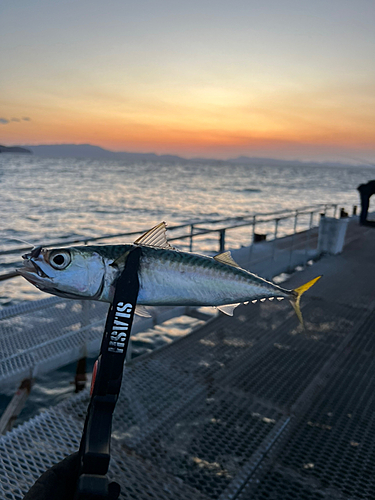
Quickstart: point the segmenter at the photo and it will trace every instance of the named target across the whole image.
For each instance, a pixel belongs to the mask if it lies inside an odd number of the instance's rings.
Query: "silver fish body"
[[[165,224],[161,223],[130,245],[83,246],[48,250],[38,246],[30,253],[23,256],[25,266],[18,272],[30,282],[45,292],[64,297],[112,302],[117,279],[124,268],[127,256],[134,247],[141,247],[140,265],[138,273],[140,286],[137,303],[146,306],[176,306],[180,305],[195,306],[215,306],[228,314],[233,314],[233,309],[241,303],[259,299],[286,298],[290,299],[302,323],[302,318],[299,308],[300,297],[318,278],[294,290],[285,289],[239,267],[232,259],[228,251],[212,258],[196,254],[176,251],[168,243],[165,236]]]
[[[140,289],[138,303],[145,305],[189,305],[196,306],[203,305],[214,306],[244,302],[252,299],[274,297],[286,297],[293,295],[293,291],[286,290],[259,277],[243,269],[225,264],[209,257],[193,254],[143,247],[140,268]]]
[[[210,305],[214,306],[226,304],[245,302],[251,299],[267,297],[287,297],[294,294],[243,269],[222,263],[213,258],[201,255],[143,246],[142,248],[139,272],[140,288],[137,302],[142,305]],[[113,245],[115,246],[73,247],[64,249],[42,250],[36,258],[30,254],[25,256],[25,267],[19,271],[26,279],[47,293],[73,298],[83,298],[111,302],[114,294],[114,287],[121,270],[114,262],[132,249],[133,245]],[[71,263],[64,269],[53,268],[52,259],[65,254],[70,256]]]

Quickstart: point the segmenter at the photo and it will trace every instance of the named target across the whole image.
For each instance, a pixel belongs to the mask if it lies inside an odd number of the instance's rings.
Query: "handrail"
[[[173,241],[190,239],[189,249],[192,251],[193,245],[193,240],[196,236],[200,236],[215,233],[219,233],[219,251],[224,251],[225,247],[225,232],[230,229],[240,228],[246,226],[253,226],[253,234],[256,225],[273,222],[277,224],[282,220],[296,218],[301,215],[312,214],[322,211],[325,213],[330,209],[334,210],[335,217],[337,209],[337,204],[327,203],[300,207],[297,209],[285,209],[272,212],[262,212],[240,216],[215,219],[196,220],[185,223],[172,226],[168,226],[168,233],[190,227],[190,231],[185,234],[169,237],[169,241]],[[69,246],[73,244],[95,242],[122,237],[130,237],[142,234],[150,228],[134,231],[104,235],[96,237],[77,238],[68,240],[62,240],[50,242],[44,245],[49,247],[60,246]],[[19,247],[0,251],[0,256],[16,254],[20,254],[30,249],[30,247]],[[0,281],[6,280],[18,276],[18,272],[12,271],[12,272],[0,275]],[[221,223],[221,226],[212,228],[199,226],[206,225],[216,225]],[[277,236],[277,229],[275,232],[275,240]]]
[[[285,213],[290,213],[290,215],[277,219],[289,218],[295,215],[296,211],[300,214],[311,213],[311,209],[315,209],[314,213],[322,209],[337,208],[337,204],[318,204],[316,205],[307,206],[297,209],[286,209],[278,211],[251,214],[243,216],[231,217],[210,220],[210,219],[190,221],[186,223],[173,226],[168,226],[168,231],[176,230],[194,225],[194,226],[202,224],[214,224],[234,220],[244,220],[256,217],[260,217],[273,216]],[[77,243],[84,243],[126,236],[134,236],[146,232],[149,228],[141,230],[121,233],[103,235],[96,237],[85,237],[64,241],[61,240],[47,243],[45,246],[70,245]],[[0,256],[5,255],[16,254],[30,249],[30,245],[25,247],[19,247],[7,250],[0,251]],[[272,219],[268,220],[257,220],[257,222],[269,222],[276,219],[276,216]],[[177,239],[183,239],[188,237],[191,235],[184,235]],[[236,226],[236,225],[226,227],[226,230]],[[216,232],[216,229],[212,229],[211,232]],[[254,224],[252,220],[249,224],[250,225]],[[39,242],[34,245],[39,247]]]

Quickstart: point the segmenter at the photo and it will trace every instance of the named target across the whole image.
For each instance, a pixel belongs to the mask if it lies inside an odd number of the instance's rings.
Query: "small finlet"
[[[253,304],[254,304],[259,300],[255,299],[251,301]]]
[[[217,309],[227,315],[232,316],[235,308],[241,304],[239,303],[235,303],[237,304],[233,304],[223,305],[217,306]]]
[[[231,255],[231,252],[229,251],[225,251],[227,252],[220,253],[218,254],[213,257],[214,259],[215,260],[221,263],[235,267],[240,268],[240,267],[234,260]]]
[[[135,313],[137,315],[141,317],[145,317],[149,318],[152,317],[152,316],[148,310],[149,309],[145,306],[137,304],[136,306]]]
[[[268,299],[265,298],[262,298],[261,297],[260,302],[264,302]]]
[[[269,297],[268,301],[269,299],[269,301],[273,301],[275,297]]]
[[[249,303],[249,301],[247,301],[243,303],[245,304],[243,305],[248,305]]]
[[[165,222],[161,222],[161,223],[155,226],[151,229],[138,238],[133,244],[145,246],[150,246],[163,249],[176,250],[167,242],[166,231],[167,227]]]

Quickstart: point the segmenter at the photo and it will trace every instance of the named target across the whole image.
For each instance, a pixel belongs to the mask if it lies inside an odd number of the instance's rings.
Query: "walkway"
[[[110,476],[122,484],[122,499],[199,500],[262,500],[375,499],[375,293],[375,229],[350,224],[348,242],[343,253],[335,257],[326,257],[293,276],[288,285],[297,286],[320,274],[325,275],[303,299],[303,313],[307,329],[303,332],[288,302],[268,302],[238,307],[233,318],[221,315],[186,337],[149,355],[138,358],[127,365],[120,399],[115,413]],[[84,392],[34,418],[0,438],[0,490],[3,498],[19,500],[43,470],[78,448],[89,392]]]

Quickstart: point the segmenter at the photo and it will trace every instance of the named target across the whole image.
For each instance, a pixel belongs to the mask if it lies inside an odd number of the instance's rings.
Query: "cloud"
[[[27,117],[18,118],[14,117],[10,118],[12,119],[0,118],[0,124],[8,124],[11,122],[16,122],[27,121],[27,122],[31,121],[31,118]]]

